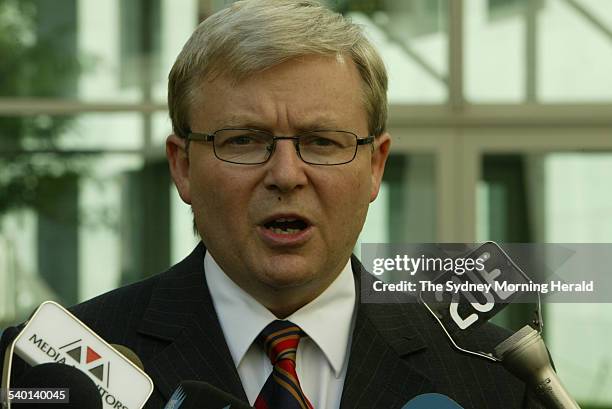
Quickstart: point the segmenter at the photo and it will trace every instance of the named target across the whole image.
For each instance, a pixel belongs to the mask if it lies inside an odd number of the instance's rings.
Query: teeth
[[[289,222],[297,220],[296,218],[279,218],[274,221],[278,222]]]
[[[273,228],[270,230],[276,234],[294,234],[300,231],[299,229],[288,228],[285,230],[284,230],[280,228]]]

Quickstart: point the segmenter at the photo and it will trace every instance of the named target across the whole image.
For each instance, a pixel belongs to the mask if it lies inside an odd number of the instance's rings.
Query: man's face
[[[275,151],[267,163],[255,165],[243,165],[224,162],[214,156],[212,142],[191,142],[187,159],[184,140],[171,135],[166,145],[173,176],[182,199],[192,206],[198,230],[206,246],[225,273],[242,288],[274,312],[289,313],[315,298],[334,280],[347,262],[364,222],[369,204],[377,196],[390,143],[386,134],[376,138],[373,152],[370,145],[360,146],[354,161],[333,167],[306,164],[298,156],[292,140],[277,140]],[[342,60],[331,57],[308,56],[291,60],[236,83],[224,77],[204,82],[202,89],[205,101],[192,109],[190,125],[193,132],[211,133],[218,129],[232,127],[253,128],[287,136],[314,129],[346,130],[362,137],[368,136],[368,120],[362,99],[361,82],[357,69],[349,58]],[[285,231],[277,228],[288,222],[296,228]]]

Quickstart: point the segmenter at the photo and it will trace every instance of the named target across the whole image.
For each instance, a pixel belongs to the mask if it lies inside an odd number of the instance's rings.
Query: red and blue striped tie
[[[273,366],[273,370],[259,393],[254,405],[256,409],[314,409],[302,390],[296,372],[296,353],[300,338],[306,335],[299,327],[288,321],[276,320],[268,325],[260,334],[259,339],[263,344],[266,353],[270,359]]]

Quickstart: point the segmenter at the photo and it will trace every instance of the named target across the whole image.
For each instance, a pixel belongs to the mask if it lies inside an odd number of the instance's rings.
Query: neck
[[[318,286],[309,285],[292,288],[268,289],[259,294],[251,294],[256,300],[264,306],[278,318],[283,319],[289,316],[298,310],[311,302],[327,289],[333,280]]]

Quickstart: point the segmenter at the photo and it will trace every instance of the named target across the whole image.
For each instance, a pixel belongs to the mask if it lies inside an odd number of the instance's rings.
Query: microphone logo
[[[29,342],[47,355],[54,358],[53,361],[57,363],[68,364],[70,360],[67,361],[66,356],[73,360],[75,365],[79,367],[82,371],[88,372],[101,382],[108,388],[110,381],[110,361],[102,359],[102,355],[97,352],[91,346],[84,344],[82,339],[78,339],[59,347],[54,347],[52,341],[45,338],[42,335],[34,333],[28,339]]]
[[[63,351],[85,370],[89,372],[108,387],[110,378],[110,366],[108,361],[105,362],[101,361],[102,356],[89,345],[83,345],[82,339],[77,339],[58,348],[58,349]]]
[[[145,373],[64,308],[52,301],[47,301],[39,307],[10,346],[10,351],[6,356],[12,358],[13,352],[32,366],[50,362],[70,365],[87,375],[95,384],[101,396],[104,407],[108,409],[135,409],[142,408],[153,390],[153,382]],[[112,383],[110,375],[111,363],[113,368]]]

